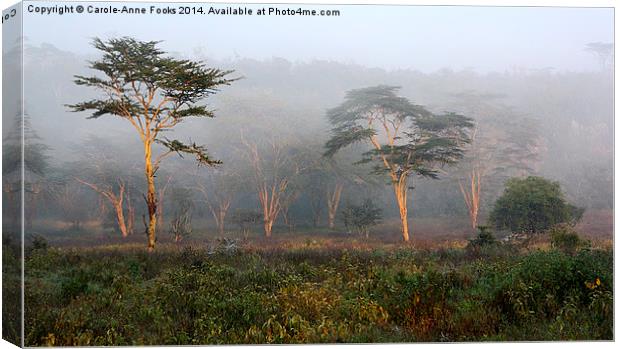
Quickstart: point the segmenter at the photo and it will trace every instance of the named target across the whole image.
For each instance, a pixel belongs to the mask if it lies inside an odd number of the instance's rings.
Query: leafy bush
[[[548,231],[551,236],[551,243],[552,247],[562,251],[569,254],[575,254],[579,249],[589,247],[589,242],[585,240],[581,239],[573,227],[567,224],[559,224],[554,226]]]
[[[572,256],[555,250],[526,254],[501,254],[470,260],[467,252],[459,249],[431,250],[398,249],[378,251],[297,249],[239,250],[235,254],[211,253],[206,249],[189,248],[174,248],[148,253],[142,250],[96,249],[70,250],[49,249],[28,256],[26,260],[25,341],[28,346],[145,345],[289,343],[385,342],[440,341],[613,339],[613,251],[582,250]]]
[[[46,238],[40,235],[36,234],[35,234],[31,236],[31,241],[30,251],[45,250],[47,250],[48,246],[48,242]]]
[[[468,245],[471,247],[482,246],[492,245],[497,243],[494,234],[490,231],[490,227],[486,226],[478,226],[479,231],[477,237],[469,241]]]
[[[364,235],[367,239],[369,235],[369,228],[380,223],[382,216],[382,210],[374,205],[371,199],[366,199],[362,205],[349,205],[342,211],[342,217],[344,224],[348,229],[353,228],[357,231],[359,235]]]
[[[575,224],[581,217],[583,210],[568,203],[565,199],[558,182],[553,182],[541,177],[531,176],[524,179],[514,178],[508,180],[503,195],[496,201],[489,220],[499,229],[507,229],[513,232],[524,232],[532,234],[543,232],[558,223],[566,223]]]

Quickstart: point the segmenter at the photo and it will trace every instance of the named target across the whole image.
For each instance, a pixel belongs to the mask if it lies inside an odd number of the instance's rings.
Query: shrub
[[[513,232],[523,232],[533,234],[543,232],[558,223],[566,223],[575,224],[581,217],[583,210],[568,203],[565,199],[558,182],[550,181],[541,177],[531,176],[524,179],[513,178],[508,181],[503,194],[496,202],[490,216],[490,221],[499,229],[507,229]]]
[[[185,237],[191,235],[192,231],[191,222],[191,210],[189,206],[184,206],[180,207],[175,214],[170,227],[170,234],[174,236],[174,241],[178,243]]]
[[[551,236],[551,243],[552,247],[564,252],[568,254],[573,254],[577,252],[581,248],[589,247],[589,241],[581,239],[573,227],[567,224],[563,223],[562,224],[558,224],[549,229],[549,232]]]
[[[31,236],[32,243],[30,247],[30,251],[36,251],[38,250],[43,251],[47,250],[48,246],[48,242],[46,238],[40,235],[36,234],[35,234]]]
[[[483,246],[492,245],[497,242],[494,235],[490,230],[490,227],[486,226],[477,226],[478,230],[479,230],[478,234],[476,238],[470,240],[468,246],[474,247],[475,246]]]
[[[360,235],[364,235],[368,239],[369,232],[369,228],[380,223],[382,216],[382,210],[374,205],[371,199],[366,199],[362,205],[348,205],[343,211],[342,216],[345,227],[350,228],[354,228]]]

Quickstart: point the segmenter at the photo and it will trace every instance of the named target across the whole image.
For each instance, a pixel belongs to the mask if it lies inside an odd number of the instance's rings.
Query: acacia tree
[[[236,191],[239,187],[241,182],[237,173],[229,167],[219,171],[215,171],[205,178],[201,178],[197,177],[196,182],[196,188],[202,195],[201,201],[205,202],[216,224],[220,238],[224,236],[226,218],[228,213]]]
[[[102,92],[103,97],[67,106],[75,112],[94,111],[89,118],[95,119],[108,114],[123,118],[136,130],[142,142],[144,151],[144,171],[147,183],[147,192],[145,199],[148,210],[148,222],[147,231],[149,252],[154,249],[156,240],[157,210],[158,201],[155,185],[155,175],[163,159],[174,153],[194,155],[199,164],[214,165],[221,163],[209,157],[204,146],[195,143],[187,144],[161,137],[162,132],[169,131],[188,117],[214,117],[213,112],[197,102],[217,92],[218,86],[227,85],[233,80],[226,77],[232,72],[207,67],[201,62],[166,57],[157,46],[159,42],[154,41],[144,42],[125,37],[117,39],[111,39],[105,42],[96,38],[93,42],[94,47],[103,53],[101,59],[90,63],[90,68],[102,73],[98,76],[75,76],[77,85],[96,88]],[[153,147],[156,143],[161,145],[166,149],[153,160]]]
[[[260,206],[261,206],[265,237],[271,238],[273,225],[277,219],[282,210],[284,202],[287,198],[287,191],[292,176],[299,174],[300,171],[297,165],[285,151],[282,145],[273,139],[267,148],[270,151],[261,151],[256,143],[247,140],[242,134],[242,141],[246,148],[246,155],[252,166],[254,183],[257,190]]]
[[[327,116],[333,125],[332,136],[326,143],[326,156],[332,156],[343,148],[358,142],[367,142],[371,148],[363,154],[359,163],[375,163],[374,172],[378,174],[387,174],[394,191],[400,214],[402,237],[405,242],[409,242],[408,209],[408,191],[411,187],[409,181],[412,175],[437,179],[442,165],[454,163],[463,156],[463,146],[469,141],[468,130],[473,126],[471,119],[454,113],[435,115],[421,106],[413,104],[405,98],[395,95],[399,87],[381,85],[348,91],[342,104],[327,111]]]

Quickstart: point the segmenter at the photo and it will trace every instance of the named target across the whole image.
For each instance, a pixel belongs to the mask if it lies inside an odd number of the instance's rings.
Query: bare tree
[[[281,144],[272,139],[267,146],[268,151],[260,151],[257,144],[246,139],[242,133],[241,139],[246,149],[246,155],[251,164],[253,171],[253,177],[259,200],[263,216],[264,229],[265,237],[271,237],[273,225],[282,209],[285,194],[290,183],[290,177],[300,172],[296,165],[285,152]]]
[[[128,225],[124,214],[125,196],[127,188],[125,183],[122,179],[118,179],[116,192],[113,187],[108,185],[104,186],[100,186],[86,181],[82,179],[75,177],[78,182],[87,186],[107,199],[112,206],[116,214],[117,223],[122,236],[124,239],[128,236],[133,228],[133,222]]]
[[[227,215],[233,199],[235,190],[239,181],[238,176],[231,171],[219,170],[210,174],[206,179],[200,178],[196,179],[196,188],[202,195],[202,201],[205,202],[216,224],[219,236],[223,237],[225,229],[225,224]]]

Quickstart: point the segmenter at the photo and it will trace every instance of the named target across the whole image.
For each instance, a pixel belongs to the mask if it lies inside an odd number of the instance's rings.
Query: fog
[[[24,34],[35,45],[50,43],[62,50],[84,54],[96,54],[89,44],[92,37],[130,36],[143,40],[163,40],[167,50],[189,55],[199,52],[218,59],[252,58],[261,59],[281,57],[293,62],[310,62],[316,59],[358,64],[369,67],[391,70],[408,69],[429,73],[445,68],[458,70],[469,69],[481,72],[503,72],[518,69],[555,69],[561,71],[592,71],[598,68],[597,58],[583,49],[588,42],[613,42],[613,9],[599,8],[420,6],[317,5],[313,6],[290,5],[279,7],[297,9],[340,10],[340,16],[279,16],[171,15],[89,14],[87,8],[83,14],[42,15],[26,10]],[[164,4],[134,3],[130,7],[145,8],[150,14],[151,6],[162,9],[176,7]],[[256,13],[263,5],[243,5]],[[239,5],[214,4],[216,10]],[[92,7],[106,7],[110,4],[93,2]],[[28,2],[33,9],[46,3]],[[58,6],[72,4],[59,2]]]
[[[24,92],[25,110],[38,137],[35,143],[45,145],[49,170],[55,177],[83,176],[94,162],[114,167],[136,178],[136,206],[141,204],[143,155],[140,139],[127,121],[110,115],[91,120],[88,113],[73,113],[65,106],[100,96],[97,91],[73,84],[73,75],[92,75],[87,63],[100,57],[90,39],[128,36],[143,40],[163,40],[159,47],[177,57],[202,60],[209,66],[235,71],[230,76],[240,78],[205,100],[216,117],[186,120],[165,136],[206,145],[211,156],[224,162],[218,169],[198,168],[191,157],[167,159],[158,175],[158,186],[163,188],[170,177],[172,188],[195,188],[197,182],[212,183],[214,173],[233,173],[242,178],[251,178],[252,169],[245,155],[241,135],[254,140],[275,140],[298,153],[307,150],[319,158],[332,129],[325,112],[341,103],[348,90],[377,85],[400,86],[399,95],[434,112],[454,111],[472,118],[493,140],[488,146],[501,151],[516,151],[520,168],[497,178],[498,184],[486,191],[481,215],[485,218],[494,199],[501,193],[504,177],[538,175],[560,182],[569,200],[591,212],[611,210],[613,203],[613,72],[609,58],[587,49],[589,43],[613,43],[613,10],[598,8],[531,8],[364,6],[304,6],[304,8],[339,8],[341,17],[130,16],[88,15],[41,16],[34,13],[25,14]],[[467,212],[458,184],[468,166],[467,155],[459,165],[446,167],[438,180],[413,178],[412,217],[441,220],[449,224],[466,221]],[[370,176],[366,168],[352,165],[356,147],[342,154],[338,161],[369,184],[349,183],[343,193],[343,202],[358,202],[371,195],[383,208],[388,221],[399,214],[385,179]],[[101,204],[96,194],[80,185],[71,201],[84,203],[67,209],[51,204],[55,198],[38,208],[36,216],[45,222],[48,230],[53,221],[72,221],[71,214],[85,221],[97,219]],[[291,205],[290,218],[299,226],[313,225],[312,195],[319,184],[309,177],[298,180],[299,196]],[[235,186],[231,209],[258,207],[255,189],[243,179],[244,185]],[[193,199],[197,219],[202,219],[205,229],[212,229],[214,222],[197,192]],[[164,200],[164,215],[172,215],[177,201],[171,188]],[[325,210],[315,213],[325,225]],[[138,207],[138,217],[145,208]]]

